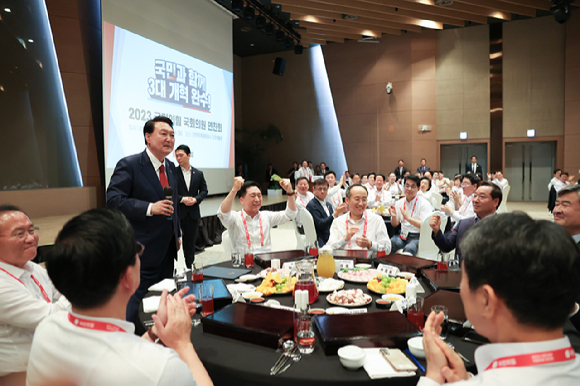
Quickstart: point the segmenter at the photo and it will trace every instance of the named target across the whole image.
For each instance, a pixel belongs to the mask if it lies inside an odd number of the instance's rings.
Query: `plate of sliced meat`
[[[382,274],[378,270],[372,269],[359,269],[356,268],[352,269],[344,270],[338,273],[338,277],[343,280],[350,282],[361,283],[366,283],[373,279],[379,274]]]
[[[369,295],[364,293],[359,289],[352,289],[346,290],[335,291],[327,296],[327,301],[331,304],[344,307],[356,307],[368,305],[372,302],[372,297]]]

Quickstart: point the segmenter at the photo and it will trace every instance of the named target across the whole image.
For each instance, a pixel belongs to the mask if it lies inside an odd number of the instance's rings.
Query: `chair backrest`
[[[300,234],[295,219],[293,219],[292,222],[294,226],[295,234],[297,243],[296,244],[296,249],[298,249],[303,250],[307,244],[305,235]]]
[[[306,240],[308,244],[312,244],[317,241],[317,235],[312,215],[306,209],[301,212],[301,219],[305,235]]]
[[[224,258],[227,258],[227,261],[229,261],[231,257],[231,254],[233,249],[231,241],[228,230],[226,229],[222,234],[222,243],[224,254]]]
[[[497,211],[499,213],[506,213],[507,211],[507,201],[511,188],[511,186],[509,184],[505,186],[502,192],[502,201]]]
[[[436,215],[440,216],[441,220],[441,229],[444,230],[446,226],[448,219],[447,215],[440,211],[435,211],[432,213],[422,221],[420,231],[420,235],[417,256],[423,258],[436,261],[439,249],[435,244],[431,237],[432,231],[429,222],[432,216]]]
[[[437,192],[432,192],[431,195],[432,198],[431,203],[433,206],[435,210],[439,210],[441,206],[443,198],[441,194]]]

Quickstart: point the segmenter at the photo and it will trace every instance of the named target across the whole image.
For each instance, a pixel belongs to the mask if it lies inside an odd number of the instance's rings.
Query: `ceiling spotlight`
[[[289,49],[293,47],[294,46],[294,42],[290,37],[286,37],[284,40],[284,46]]]
[[[244,19],[247,20],[253,20],[255,16],[255,9],[249,6],[246,6],[244,9]]]
[[[277,42],[281,42],[284,41],[285,35],[283,31],[279,30],[278,30],[275,35],[275,38]]]
[[[552,6],[550,7],[550,11],[553,15],[555,20],[559,23],[562,24],[568,21],[571,15],[570,10],[570,4],[575,0],[552,0]]]
[[[243,8],[243,0],[232,0],[232,6],[231,11],[234,12],[241,12]]]
[[[35,41],[32,39],[28,39],[28,40],[29,43],[33,43]]]
[[[9,8],[4,8],[4,11],[8,13],[12,12],[11,11],[11,9]]]
[[[301,44],[297,44],[294,48],[294,53],[298,55],[301,55],[303,52],[303,46]]]
[[[266,25],[266,19],[264,16],[260,15],[256,17],[256,27],[259,29],[264,29]]]
[[[275,31],[274,25],[271,23],[267,23],[265,27],[264,32],[269,36],[274,34],[274,29]]]

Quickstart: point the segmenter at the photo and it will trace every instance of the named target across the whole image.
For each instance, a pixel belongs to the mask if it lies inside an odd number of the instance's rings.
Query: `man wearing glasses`
[[[442,211],[452,216],[456,222],[464,219],[473,217],[475,214],[473,204],[474,194],[478,184],[479,178],[473,174],[467,174],[463,176],[461,187],[463,191],[464,199],[462,199],[461,195],[456,193],[451,193],[451,200],[445,205],[441,206]]]
[[[429,214],[433,212],[433,208],[428,200],[417,195],[420,182],[419,178],[415,176],[407,176],[404,184],[405,198],[398,201],[395,206],[390,208],[392,226],[396,227],[401,223],[401,230],[399,234],[392,237],[391,242],[392,248],[390,253],[395,253],[402,248],[404,253],[414,256],[417,254],[421,223]]]
[[[70,303],[53,286],[44,268],[32,262],[36,256],[39,237],[38,230],[32,223],[28,217],[20,208],[10,205],[1,205],[0,210],[0,384],[24,384],[33,335],[38,324],[49,315],[56,312],[70,309]]]
[[[344,213],[347,207],[346,203],[340,203],[334,210],[331,204],[325,201],[328,192],[329,182],[323,179],[314,180],[314,193],[315,199],[311,200],[307,205],[306,208],[312,215],[317,235],[317,240],[320,247],[324,246],[328,240],[330,235],[330,228],[334,219],[338,217]]]

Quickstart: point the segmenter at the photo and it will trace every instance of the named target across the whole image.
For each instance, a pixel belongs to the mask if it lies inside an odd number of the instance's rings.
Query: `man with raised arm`
[[[262,197],[260,186],[257,182],[250,181],[246,182],[241,177],[235,177],[232,189],[221,204],[217,214],[223,226],[228,230],[231,242],[232,250],[242,251],[246,248],[253,250],[270,251],[271,247],[270,228],[293,219],[297,213],[294,191],[288,179],[281,180],[280,185],[287,193],[288,200],[286,210],[277,212],[265,211],[260,211],[262,204]],[[235,198],[238,194],[242,207],[242,211],[232,211],[232,205]]]

